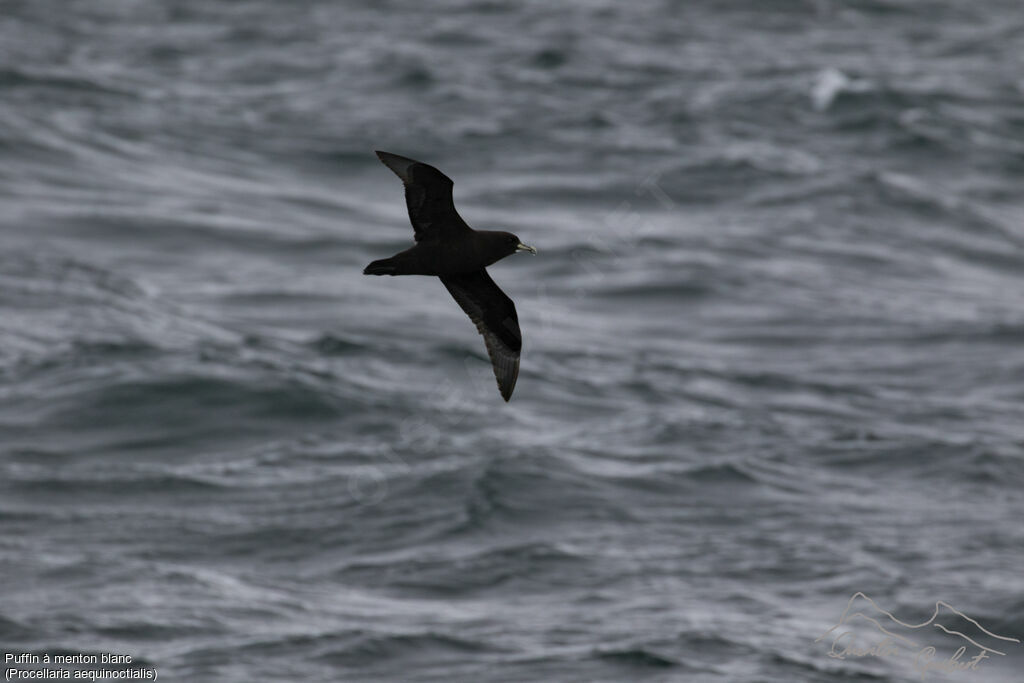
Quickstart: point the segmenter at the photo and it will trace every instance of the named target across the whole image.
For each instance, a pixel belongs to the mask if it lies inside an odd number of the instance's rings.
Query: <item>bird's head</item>
[[[500,238],[504,253],[503,256],[511,255],[517,252],[528,252],[535,255],[538,253],[536,248],[525,244],[514,234],[506,232],[500,232],[496,233]]]
[[[498,231],[476,231],[476,237],[479,247],[482,251],[480,255],[483,259],[485,265],[490,265],[517,252],[523,251],[536,254],[537,250],[533,247],[522,243],[518,236],[508,232]]]

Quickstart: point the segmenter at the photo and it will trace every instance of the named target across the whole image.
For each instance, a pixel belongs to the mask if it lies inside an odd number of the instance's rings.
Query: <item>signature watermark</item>
[[[857,592],[850,599],[838,622],[819,636],[814,642],[828,642],[827,656],[841,660],[871,657],[879,659],[904,660],[924,680],[927,675],[936,673],[947,674],[977,672],[982,669],[986,661],[994,657],[1005,657],[1012,647],[1021,645],[1020,639],[994,633],[944,601],[936,601],[931,617],[923,622],[914,624],[900,620],[862,592]],[[925,643],[925,639],[939,632],[948,635],[949,644],[939,647]]]

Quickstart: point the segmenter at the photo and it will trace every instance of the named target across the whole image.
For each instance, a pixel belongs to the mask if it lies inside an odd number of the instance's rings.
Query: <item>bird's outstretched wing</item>
[[[470,230],[455,209],[452,195],[453,181],[432,166],[407,158],[381,151],[375,151],[378,158],[402,180],[405,188],[405,194],[410,220],[414,229],[416,241],[449,238]]]
[[[467,274],[440,277],[440,279],[456,301],[476,325],[478,330],[483,336],[492,364],[501,395],[506,401],[510,400],[518,375],[522,340],[514,303],[492,280],[484,268]]]

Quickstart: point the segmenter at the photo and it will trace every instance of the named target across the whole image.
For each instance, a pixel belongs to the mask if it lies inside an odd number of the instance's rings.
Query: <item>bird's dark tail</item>
[[[392,258],[390,258],[373,261],[364,269],[363,274],[370,275],[395,275],[397,271],[397,267]]]

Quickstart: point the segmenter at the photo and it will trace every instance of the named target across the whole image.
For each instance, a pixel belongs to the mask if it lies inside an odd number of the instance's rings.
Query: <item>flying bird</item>
[[[518,375],[522,340],[514,302],[494,283],[485,268],[510,254],[522,251],[537,254],[536,248],[522,243],[516,235],[508,232],[474,230],[468,226],[455,209],[452,192],[454,182],[433,166],[387,152],[376,151],[378,158],[402,180],[410,221],[414,230],[416,245],[389,258],[373,261],[362,272],[369,275],[418,275],[437,276],[476,326],[483,338],[490,357],[500,393],[506,402],[510,400]]]

